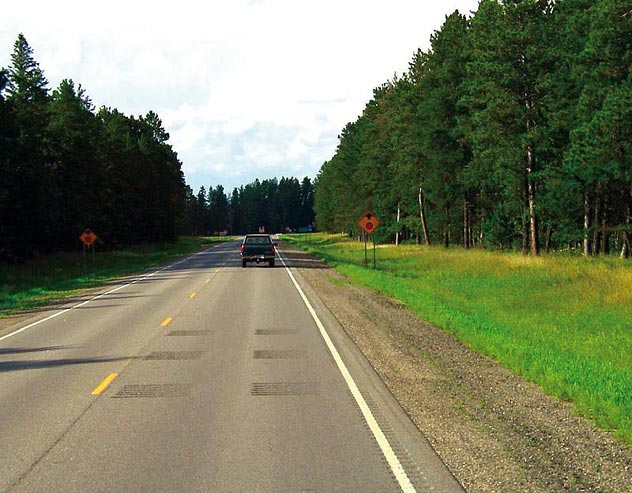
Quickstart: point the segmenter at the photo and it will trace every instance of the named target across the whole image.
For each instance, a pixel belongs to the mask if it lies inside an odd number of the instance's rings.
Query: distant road
[[[136,279],[111,285],[102,295],[66,311],[46,313],[0,333],[0,491],[55,491],[318,492],[463,491],[381,382],[336,321],[302,279],[299,271],[311,264],[296,253],[273,269],[263,265],[242,268],[236,242],[222,244]]]

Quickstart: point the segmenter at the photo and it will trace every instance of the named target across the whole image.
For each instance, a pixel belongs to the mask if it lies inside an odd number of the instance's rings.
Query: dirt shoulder
[[[467,348],[453,337],[418,318],[401,304],[372,291],[352,285],[333,269],[317,268],[313,261],[298,270],[356,343],[416,425],[428,439],[458,480],[470,492],[632,492],[632,451],[610,434],[598,429],[589,421],[574,414],[570,404],[558,401],[546,395],[536,386],[515,375],[494,361]],[[288,244],[283,252],[296,249]]]

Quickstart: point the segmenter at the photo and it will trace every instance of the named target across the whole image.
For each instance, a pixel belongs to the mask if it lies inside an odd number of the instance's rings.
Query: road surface
[[[316,267],[308,258],[294,252],[272,269],[263,264],[241,268],[237,242],[227,242],[135,278],[111,284],[101,295],[74,301],[62,309],[37,314],[31,320],[0,332],[0,491],[53,491],[322,492],[463,491],[427,442],[410,421],[343,330],[302,279],[300,269]]]

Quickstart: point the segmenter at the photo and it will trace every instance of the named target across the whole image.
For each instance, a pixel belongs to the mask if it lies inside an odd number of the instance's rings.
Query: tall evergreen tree
[[[467,31],[468,25],[467,19],[457,11],[447,17],[441,29],[431,36],[432,51],[427,57],[426,75],[419,82],[423,96],[418,109],[418,121],[421,127],[421,143],[427,162],[424,177],[428,191],[426,198],[435,206],[435,214],[441,218],[440,230],[444,245],[449,245],[453,225],[462,224],[462,244],[466,247],[470,247],[471,237],[471,222],[470,218],[473,194],[466,186],[462,177],[464,169],[470,161],[471,152],[464,135],[463,123],[467,118],[467,109],[460,104],[462,85],[466,79],[466,66],[469,55]]]
[[[413,83],[408,73],[401,77],[394,77],[382,103],[385,119],[384,132],[389,144],[384,149],[387,154],[380,192],[384,196],[383,205],[380,210],[390,211],[389,215],[383,218],[387,226],[381,230],[388,233],[388,237],[394,236],[396,244],[414,234],[418,234],[419,226],[416,198],[422,172],[418,130],[420,126],[414,125],[417,102]]]
[[[399,172],[401,179],[414,186],[417,197],[419,223],[424,245],[431,245],[431,236],[428,224],[428,211],[426,197],[429,189],[424,177],[431,172],[423,148],[420,144],[423,140],[422,134],[425,130],[423,120],[419,120],[419,109],[426,96],[423,91],[427,88],[421,83],[427,75],[429,70],[429,55],[419,49],[409,65],[409,72],[412,85],[411,92],[412,96],[411,107],[411,120],[407,126],[409,135],[408,142],[411,149],[408,153],[410,157]]]
[[[307,176],[303,178],[300,187],[300,203],[299,220],[299,226],[306,227],[311,226],[314,221],[314,186],[311,180]]]
[[[583,207],[578,182],[575,178],[576,171],[564,165],[564,157],[569,145],[570,131],[581,118],[579,101],[585,79],[586,68],[581,59],[581,55],[585,48],[590,28],[590,8],[594,2],[590,0],[564,0],[556,2],[552,18],[552,28],[549,32],[549,56],[553,61],[552,70],[542,79],[543,101],[547,123],[545,140],[549,142],[548,152],[550,165],[541,171],[541,216],[547,251],[551,249],[553,242],[566,245],[577,237]]]
[[[295,230],[300,226],[301,200],[301,189],[297,178],[288,178],[282,177],[279,182],[278,189],[280,226],[282,230],[288,229]]]
[[[176,236],[175,224],[183,212],[182,203],[184,195],[184,178],[178,156],[167,142],[169,138],[169,134],[164,128],[161,120],[155,112],[151,111],[144,117],[140,117],[137,124],[139,131],[138,145],[142,158],[143,167],[147,177],[144,181],[140,193],[144,199],[143,204],[144,216],[149,228],[149,241],[166,240],[175,240]]]
[[[602,243],[608,248],[606,227],[599,227],[608,223],[608,215],[623,215],[622,210],[612,211],[606,200],[612,194],[611,186],[619,187],[622,177],[619,171],[621,167],[611,159],[614,141],[602,133],[604,126],[600,124],[600,115],[605,111],[604,106],[608,98],[612,109],[613,98],[623,97],[620,88],[624,86],[629,73],[632,56],[632,16],[628,2],[620,0],[606,0],[590,5],[590,26],[587,42],[577,61],[581,71],[581,92],[565,158],[565,171],[578,186],[583,204],[583,248],[585,256],[598,251]]]
[[[185,185],[184,196],[184,212],[178,224],[178,233],[181,235],[195,235],[196,233],[194,223],[195,225],[195,216],[197,208],[197,198],[189,185]]]
[[[611,90],[606,97],[602,108],[595,118],[593,135],[598,134],[598,141],[604,150],[603,161],[610,177],[608,192],[605,196],[611,200],[604,199],[602,217],[603,228],[600,235],[595,237],[603,243],[601,250],[607,253],[609,225],[613,225],[615,230],[621,232],[622,241],[621,248],[621,256],[626,258],[631,255],[632,211],[632,69],[627,78]]]
[[[472,117],[473,162],[477,170],[475,174],[483,179],[488,175],[491,192],[499,194],[502,208],[510,207],[510,214],[518,220],[523,241],[523,251],[538,255],[540,250],[539,230],[538,177],[547,160],[542,148],[545,123],[543,119],[541,82],[549,70],[548,43],[547,33],[550,28],[551,3],[543,0],[509,0],[499,3],[494,0],[482,0],[472,21],[471,36],[472,56],[468,65],[467,100]]]
[[[46,103],[48,99],[48,82],[33,55],[33,51],[23,34],[19,34],[14,46],[13,52],[11,56],[11,67],[9,71],[7,89],[8,98],[13,100],[19,105],[28,103],[32,103],[36,106],[30,107],[35,110]]]
[[[33,51],[24,36],[20,34],[14,45],[10,66],[7,73],[6,87],[7,101],[10,105],[15,132],[8,142],[10,160],[4,163],[4,171],[6,182],[5,199],[10,206],[4,212],[4,247],[14,255],[27,256],[38,249],[51,249],[54,245],[54,233],[57,222],[54,215],[55,201],[52,175],[45,151],[46,130],[47,124],[48,83],[42,71],[33,56]]]
[[[195,234],[205,236],[210,235],[210,223],[207,192],[203,185],[198,191],[196,204],[197,206],[197,210],[195,216]]]
[[[78,236],[86,227],[100,232],[100,207],[102,200],[101,188],[107,180],[97,159],[97,149],[98,129],[91,102],[81,87],[76,89],[72,80],[63,80],[57,89],[53,91],[48,110],[49,121],[47,130],[48,150],[56,200],[55,211],[57,220],[56,243],[59,247],[69,248],[76,245]]]
[[[242,223],[241,201],[240,190],[235,187],[230,195],[229,202],[230,203],[229,210],[229,227],[228,229],[230,234],[238,234],[244,230]]]
[[[216,187],[209,187],[208,197],[210,229],[213,233],[219,233],[228,229],[228,208],[229,206],[228,199],[221,184]]]
[[[335,166],[334,160],[335,156],[331,160],[324,163],[319,170],[315,180],[314,191],[314,209],[316,226],[319,230],[332,232],[336,231],[335,216],[336,206],[334,190],[334,181],[333,170]]]
[[[9,209],[11,206],[10,199],[12,186],[10,182],[10,178],[12,174],[12,158],[10,154],[11,143],[14,138],[14,127],[10,105],[5,99],[4,94],[8,80],[8,75],[5,69],[0,68],[0,260],[5,256],[10,255],[7,239],[10,233],[9,221],[11,216]]]

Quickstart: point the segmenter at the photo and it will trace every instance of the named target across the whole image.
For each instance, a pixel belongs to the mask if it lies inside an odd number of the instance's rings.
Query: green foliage
[[[7,89],[8,98],[13,100],[20,104],[31,103],[40,104],[45,103],[48,97],[47,81],[41,69],[33,56],[33,51],[23,34],[19,34],[14,46],[14,50],[11,56],[11,60],[12,64],[9,73]]]
[[[561,399],[573,402],[576,410],[607,429],[614,431],[632,445],[632,368],[629,363],[632,359],[632,274],[625,262],[611,258],[587,260],[566,256],[525,257],[517,254],[407,246],[397,248],[381,245],[377,251],[377,270],[364,268],[363,245],[344,236],[315,234],[290,237],[292,241],[330,263],[353,281],[383,292],[401,301],[422,318],[454,334],[467,345],[491,357],[530,380],[542,386],[545,391]]]
[[[210,187],[207,195],[205,187],[201,187],[196,197],[188,187],[186,199],[186,226],[182,231],[196,235],[216,235],[225,232],[232,234],[243,234],[257,232],[262,226],[266,232],[282,232],[311,226],[314,221],[313,205],[314,201],[314,186],[309,178],[305,177],[300,184],[297,178],[288,178],[282,177],[280,181],[276,179],[258,180],[234,190],[231,195],[227,196],[222,186]]]
[[[113,109],[101,108],[97,113],[82,87],[66,79],[50,94],[46,80],[25,37],[20,33],[14,47],[10,67],[0,73],[0,259],[22,261],[42,252],[79,249],[78,235],[87,227],[97,232],[100,249],[112,249],[119,246],[156,241],[175,240],[184,209],[185,186],[180,162],[167,141],[169,137],[157,115],[151,111],[144,117],[128,117]]]
[[[469,189],[469,185],[463,178],[461,171],[471,159],[472,152],[470,143],[466,140],[462,123],[467,121],[468,110],[461,102],[461,88],[468,78],[466,70],[467,62],[470,57],[470,44],[467,34],[468,23],[465,17],[456,12],[447,17],[441,30],[431,35],[431,52],[427,55],[425,63],[425,74],[419,78],[418,86],[417,121],[420,128],[420,146],[425,157],[425,169],[423,187],[428,205],[427,211],[431,215],[435,230],[441,235],[442,243],[447,247],[450,242],[450,225],[454,223],[458,224],[462,204],[470,202],[473,194]],[[462,244],[470,246],[466,237]]]
[[[507,1],[483,0],[470,20],[455,11],[431,37],[431,50],[415,53],[408,72],[376,88],[361,117],[343,127],[334,156],[322,166],[316,182],[315,199],[316,224],[324,231],[354,233],[359,215],[370,208],[383,222],[376,234],[381,241],[416,239],[425,243],[475,245],[517,249],[538,256],[542,243],[548,250],[573,248],[583,243],[585,254],[618,251],[629,256],[632,219],[632,177],[630,171],[630,64],[632,60],[632,17],[628,1],[550,0]]]

